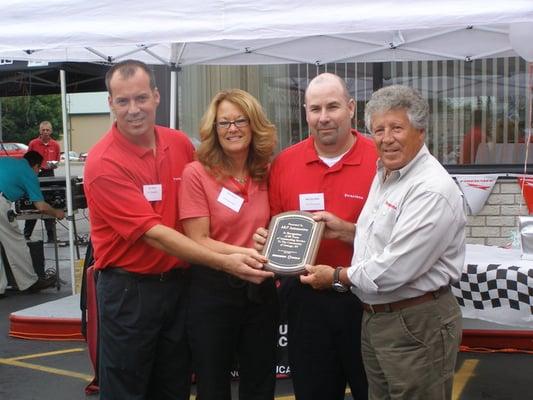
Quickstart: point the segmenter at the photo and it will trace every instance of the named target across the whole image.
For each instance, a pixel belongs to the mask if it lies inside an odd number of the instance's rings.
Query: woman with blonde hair
[[[224,254],[239,253],[247,254],[263,262],[264,258],[253,249],[252,235],[258,227],[266,226],[270,218],[267,185],[267,179],[270,161],[277,143],[276,127],[268,120],[259,102],[251,95],[243,90],[233,89],[216,93],[201,121],[200,134],[201,143],[197,152],[198,160],[186,166],[182,178],[179,200],[181,221],[186,235],[204,246]],[[200,265],[192,265],[191,270],[191,292],[187,328],[190,339],[198,398],[202,400],[231,400],[231,372],[237,360],[239,371],[239,400],[274,399],[277,326],[279,313],[277,296],[273,279],[268,279],[259,284],[246,283],[224,272]]]

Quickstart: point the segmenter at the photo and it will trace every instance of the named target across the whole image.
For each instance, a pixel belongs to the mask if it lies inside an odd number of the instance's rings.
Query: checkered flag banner
[[[466,271],[464,270],[459,282],[452,284],[452,292],[456,296],[464,317],[484,320],[501,324],[508,325],[533,327],[533,269],[521,266],[513,266],[498,264],[467,264]]]

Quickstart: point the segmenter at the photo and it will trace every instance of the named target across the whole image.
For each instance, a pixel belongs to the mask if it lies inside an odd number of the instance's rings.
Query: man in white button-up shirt
[[[430,153],[424,143],[429,111],[428,104],[416,90],[403,86],[389,86],[374,93],[365,110],[365,121],[374,138],[379,154],[378,171],[372,185],[368,199],[357,222],[352,265],[347,268],[338,267],[334,275],[330,267],[320,265],[308,267],[309,274],[300,279],[317,289],[342,285],[349,287],[363,301],[365,310],[362,325],[362,352],[369,385],[369,399],[451,399],[454,368],[461,337],[461,315],[459,307],[449,288],[449,284],[459,279],[464,262],[466,221],[462,194],[448,173]],[[350,237],[349,232],[354,230],[354,226],[327,213],[320,213],[318,218],[323,219],[330,230],[340,232],[339,237]]]

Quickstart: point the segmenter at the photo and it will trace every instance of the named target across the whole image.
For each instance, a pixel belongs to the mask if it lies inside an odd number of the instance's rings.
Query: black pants
[[[164,281],[156,279],[140,278],[106,269],[99,274],[97,285],[97,293],[99,316],[99,370],[100,400],[188,400],[190,392],[190,353],[185,332],[185,318],[187,303],[188,281],[188,273],[183,271]]]
[[[357,297],[350,292],[340,293],[330,290],[318,291],[300,283],[298,278],[289,278],[284,284],[282,301],[287,301],[288,333],[288,345],[289,361],[296,400],[344,400],[347,382],[350,387],[354,399],[367,399],[368,387],[361,355],[361,329],[362,307]]]
[[[23,233],[26,238],[30,238],[32,234],[37,221],[37,220],[33,219],[29,219],[25,221]],[[54,220],[50,219],[44,219],[44,223],[47,234],[47,238],[49,241],[54,240]],[[38,175],[40,177],[47,177],[54,176],[54,169],[41,169]]]
[[[191,269],[190,305],[187,320],[187,328],[193,356],[193,369],[196,375],[198,400],[231,400],[231,373],[237,360],[239,373],[239,400],[270,400],[274,399],[275,382],[276,346],[279,312],[279,305],[273,280],[269,280],[260,285],[248,284],[219,271],[215,271],[207,267],[194,265]]]

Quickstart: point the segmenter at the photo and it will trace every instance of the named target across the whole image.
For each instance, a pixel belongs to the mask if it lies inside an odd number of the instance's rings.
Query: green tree
[[[50,121],[53,126],[53,133],[52,137],[56,140],[60,138],[62,125],[61,112],[61,99],[60,95],[39,95],[37,96],[19,96],[2,98],[0,102],[1,108],[3,141],[10,142],[28,143],[32,139],[38,136],[39,132],[39,123],[44,120]]]

